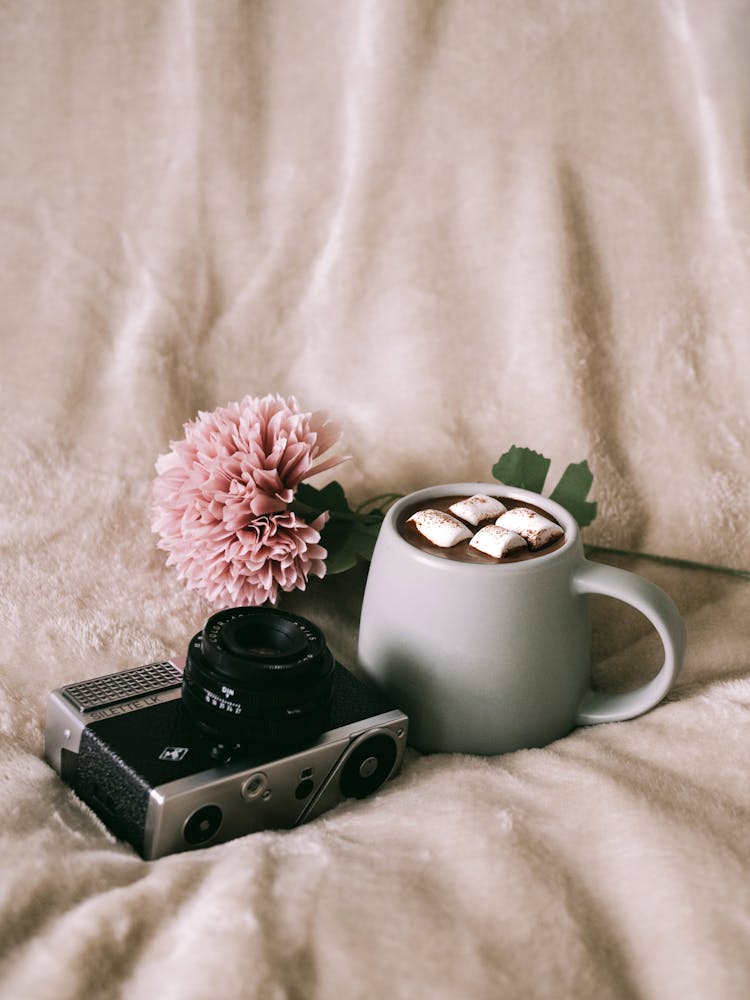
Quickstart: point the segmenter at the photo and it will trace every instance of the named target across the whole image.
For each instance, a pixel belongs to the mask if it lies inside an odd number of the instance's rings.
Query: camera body
[[[291,740],[250,739],[237,742],[235,730],[225,742],[220,737],[222,718],[241,715],[246,705],[235,693],[236,680],[204,691],[203,702],[213,717],[207,728],[185,698],[191,656],[198,658],[211,618],[205,629],[192,639],[186,660],[166,660],[60,687],[48,696],[45,751],[49,763],[116,836],[129,842],[146,859],[216,843],[264,829],[294,827],[313,819],[345,798],[368,796],[399,770],[406,745],[408,721],[404,714],[332,658],[326,672],[326,705],[322,730],[311,734],[292,729]],[[282,713],[291,720],[300,715],[298,707],[282,707]],[[235,618],[252,612],[258,609],[236,609]],[[273,650],[269,660],[284,659]],[[265,610],[265,616],[284,613]]]

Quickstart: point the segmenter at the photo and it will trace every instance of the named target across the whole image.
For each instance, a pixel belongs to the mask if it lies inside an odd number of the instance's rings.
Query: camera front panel
[[[307,802],[323,783],[347,745],[347,737],[340,738],[284,757],[261,760],[242,760],[158,787],[152,791],[146,823],[143,854],[148,859],[221,842],[265,829],[289,829],[296,825]]]
[[[262,762],[239,759],[222,767],[181,779],[152,790],[146,824],[143,854],[149,859],[198,847],[207,846],[266,829],[287,829],[309,821],[349,797],[362,797],[371,794],[400,769],[406,743],[408,720],[399,710],[393,711],[327,732],[313,745],[291,754]]]

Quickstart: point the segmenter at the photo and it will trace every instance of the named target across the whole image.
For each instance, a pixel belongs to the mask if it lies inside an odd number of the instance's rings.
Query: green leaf
[[[536,451],[514,445],[504,453],[492,469],[493,477],[506,484],[541,494],[551,461]],[[594,478],[586,460],[579,463],[569,464],[550,496],[551,499],[561,504],[574,516],[580,527],[585,527],[594,520],[597,510],[597,503],[586,500]]]
[[[341,521],[332,516],[321,533],[321,543],[329,553],[326,562],[327,574],[333,574],[343,572],[355,566],[359,559],[370,561],[383,517],[377,520],[368,518],[362,521]]]
[[[335,479],[320,490],[305,483],[300,483],[297,489],[295,501],[305,506],[318,513],[325,511],[331,511],[350,512],[343,487]],[[298,506],[296,502],[293,506]]]
[[[573,515],[581,528],[585,527],[594,520],[597,510],[597,502],[590,502],[586,500],[593,481],[593,476],[586,460],[575,464],[569,464],[549,498],[562,505]]]
[[[333,481],[319,490],[305,483],[299,484],[292,507],[293,511],[309,522],[327,510],[331,516],[321,532],[321,543],[328,553],[325,563],[327,574],[333,574],[343,572],[353,567],[359,559],[370,560],[384,514],[379,510],[373,510],[366,514],[351,511],[342,487],[338,482]]]
[[[533,450],[513,445],[509,450],[502,455],[492,469],[493,476],[504,484],[521,488],[541,494],[550,464],[550,459]]]

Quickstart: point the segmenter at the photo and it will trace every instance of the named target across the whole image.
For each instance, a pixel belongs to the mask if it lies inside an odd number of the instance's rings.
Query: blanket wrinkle
[[[114,981],[121,981],[126,989],[131,967],[139,965],[143,952],[148,950],[155,930],[173,917],[175,902],[179,901],[181,890],[180,884],[172,884],[170,901],[164,900],[159,907],[151,905],[139,916],[138,898],[143,887],[124,882],[120,885],[94,892],[79,900],[63,919],[52,911],[47,929],[43,928],[27,946],[31,969],[18,962],[16,971],[12,967],[7,981],[19,992],[15,995],[54,996],[54,989],[67,989],[65,981],[47,985],[46,952],[66,946],[78,968],[75,987],[94,997],[111,995],[110,984]],[[195,873],[190,873],[186,882],[193,890],[196,884]],[[136,882],[149,876],[145,870],[136,875]],[[127,904],[122,896],[123,891],[127,897]]]
[[[704,48],[699,39],[705,24],[698,26],[691,17],[684,0],[678,0],[672,6],[669,24],[671,31],[684,55],[683,70],[687,72],[682,81],[683,86],[687,83],[693,94],[692,107],[696,110],[693,120],[699,138],[695,145],[699,153],[703,177],[702,184],[705,195],[701,202],[712,223],[722,236],[734,231],[726,186],[730,173],[726,168],[722,129],[703,55]]]
[[[102,892],[111,893],[131,885],[146,874],[133,858],[122,856],[124,864],[118,867],[109,858],[107,888],[103,889],[102,874],[92,868],[90,855],[77,854],[69,859],[66,871],[57,886],[50,885],[49,874],[37,869],[30,870],[19,867],[18,876],[7,881],[6,891],[18,901],[10,912],[0,942],[0,954],[7,961],[15,950],[22,952],[28,948],[35,949],[34,937],[48,938],[57,934],[64,935],[69,927],[66,914],[75,912],[78,907],[87,906]],[[21,955],[16,954],[15,958],[17,962]]]
[[[713,709],[717,709],[721,695],[726,695],[726,701],[735,704],[734,699],[730,695],[736,694],[738,699],[737,704],[744,705],[749,694],[743,682],[745,675],[743,669],[731,669],[725,672],[718,673],[708,682],[703,679],[692,682],[684,679],[681,685],[681,700],[686,700],[692,697],[699,697],[710,703]]]
[[[633,955],[629,951],[626,937],[621,933],[613,935],[611,914],[607,911],[612,904],[612,896],[603,897],[596,883],[590,885],[578,865],[570,865],[570,860],[560,857],[550,846],[546,839],[526,833],[524,838],[533,855],[533,864],[538,867],[541,877],[554,878],[556,894],[560,899],[564,916],[577,940],[581,954],[556,970],[560,989],[565,995],[588,994],[591,988],[588,971],[595,957],[606,964],[616,982],[618,996],[638,996],[638,974]],[[540,927],[534,927],[534,934],[543,938],[554,933],[554,926],[545,927],[544,919],[540,919]]]
[[[637,392],[640,372],[636,369],[626,384],[626,392],[621,395],[619,374],[612,334],[612,305],[607,286],[607,279],[599,264],[593,220],[580,179],[570,165],[563,161],[558,168],[565,260],[565,282],[568,301],[570,341],[568,347],[575,359],[575,404],[582,409],[582,419],[586,426],[597,428],[593,444],[595,460],[603,478],[613,484],[609,500],[617,514],[621,532],[630,534],[632,548],[639,548],[647,532],[647,523],[634,517],[634,512],[644,506],[624,441],[627,417]]]
[[[326,409],[343,428],[348,462],[335,472],[352,506],[372,496],[444,482],[490,480],[493,463],[514,443],[550,456],[548,492],[570,462],[589,461],[598,510],[585,541],[732,567],[750,568],[750,225],[747,3],[635,0],[542,2],[321,0],[313,5],[176,2],[0,3],[0,105],[7,136],[0,173],[2,449],[0,468],[0,999],[15,1000],[265,999],[618,1000],[744,1000],[750,993],[747,802],[743,766],[750,744],[747,580],[599,551],[597,561],[639,573],[670,593],[687,623],[688,645],[684,668],[664,703],[635,721],[582,728],[551,745],[496,757],[407,752],[400,774],[366,799],[346,801],[299,829],[267,830],[146,863],[108,831],[44,760],[45,698],[58,686],[182,654],[213,609],[175,578],[148,525],[154,461],[195,415],[249,395],[295,395],[305,410]],[[615,601],[592,600],[592,684],[619,692],[638,686],[661,660],[660,641],[643,616]],[[319,623],[336,658],[355,671],[366,564],[283,597],[280,606]]]
[[[617,820],[607,796],[601,796],[596,815],[588,814],[574,798],[569,804],[570,813],[577,816],[576,828],[580,829],[583,817],[586,823],[586,850],[582,852],[570,846],[562,856],[549,859],[549,868],[557,873],[568,868],[570,885],[575,887],[574,904],[595,920],[582,920],[582,932],[597,941],[596,927],[605,939],[615,911],[618,915],[619,936],[612,944],[611,963],[617,970],[618,989],[623,989],[629,978],[641,985],[631,995],[640,995],[644,989],[643,977],[635,962],[631,947],[638,938],[641,927],[647,930],[652,948],[665,936],[675,935],[685,947],[703,947],[707,922],[716,908],[713,894],[715,857],[705,874],[701,869],[703,858],[711,856],[708,845],[700,844],[694,856],[692,872],[688,881],[673,851],[674,837],[665,829],[661,830],[662,840],[652,841],[660,825],[645,810],[642,817],[636,811],[631,821],[618,805]],[[647,891],[633,885],[624,874],[631,851],[637,853]],[[732,956],[733,942],[724,942],[728,970],[716,987],[719,994],[729,985],[727,995],[731,995],[732,964],[739,956]],[[667,900],[674,904],[674,916],[667,928],[659,925],[659,911]],[[668,970],[685,989],[692,988],[678,964]],[[535,852],[544,856],[544,843],[535,845]],[[696,991],[710,990],[709,982],[704,982]],[[617,827],[607,823],[610,814]],[[614,908],[609,914],[600,911],[608,907]],[[573,995],[575,991],[565,989],[565,995]]]
[[[739,788],[724,792],[693,777],[695,770],[690,761],[670,759],[667,754],[653,761],[635,746],[630,750],[621,750],[603,755],[591,753],[586,756],[586,762],[596,773],[597,784],[608,778],[611,790],[616,792],[625,813],[631,808],[635,814],[643,812],[646,822],[644,836],[650,850],[662,855],[664,861],[671,855],[672,827],[690,827],[700,831],[707,844],[718,845],[723,857],[735,861],[736,875],[740,878],[749,843],[747,835],[739,837],[735,844],[720,835],[728,821],[750,818],[749,811]],[[662,826],[668,833],[662,849],[652,843],[649,831]]]
[[[314,882],[303,895],[298,893],[299,870],[309,870],[311,859],[274,851],[274,846],[270,845],[263,882],[259,887],[261,897],[268,899],[269,903],[282,902],[289,897],[296,897],[294,911],[279,919],[284,907],[261,906],[258,917],[259,946],[274,967],[284,969],[284,975],[273,975],[264,987],[270,992],[273,987],[284,989],[288,996],[301,998],[315,993],[318,985],[317,966],[316,930],[317,900],[318,892],[326,877],[327,863],[320,864],[320,855],[314,865]]]

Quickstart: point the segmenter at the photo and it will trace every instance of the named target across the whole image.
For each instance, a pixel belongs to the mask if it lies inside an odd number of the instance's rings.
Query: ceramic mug
[[[538,494],[496,483],[459,483],[430,487],[404,497],[389,509],[379,533],[367,580],[360,623],[359,658],[361,670],[409,716],[409,743],[424,752],[460,752],[492,755],[524,748],[545,746],[578,726],[633,718],[656,706],[669,690],[680,668],[685,648],[685,626],[672,600],[657,586],[636,574],[586,560],[576,520],[562,506]],[[447,559],[415,547],[399,533],[398,524],[416,503],[428,509],[433,498],[485,494],[533,505],[551,516],[566,532],[562,546],[524,561],[473,563]],[[592,593],[620,599],[643,613],[655,627],[663,644],[664,662],[653,680],[627,693],[609,694],[591,689],[591,632],[589,598]]]

